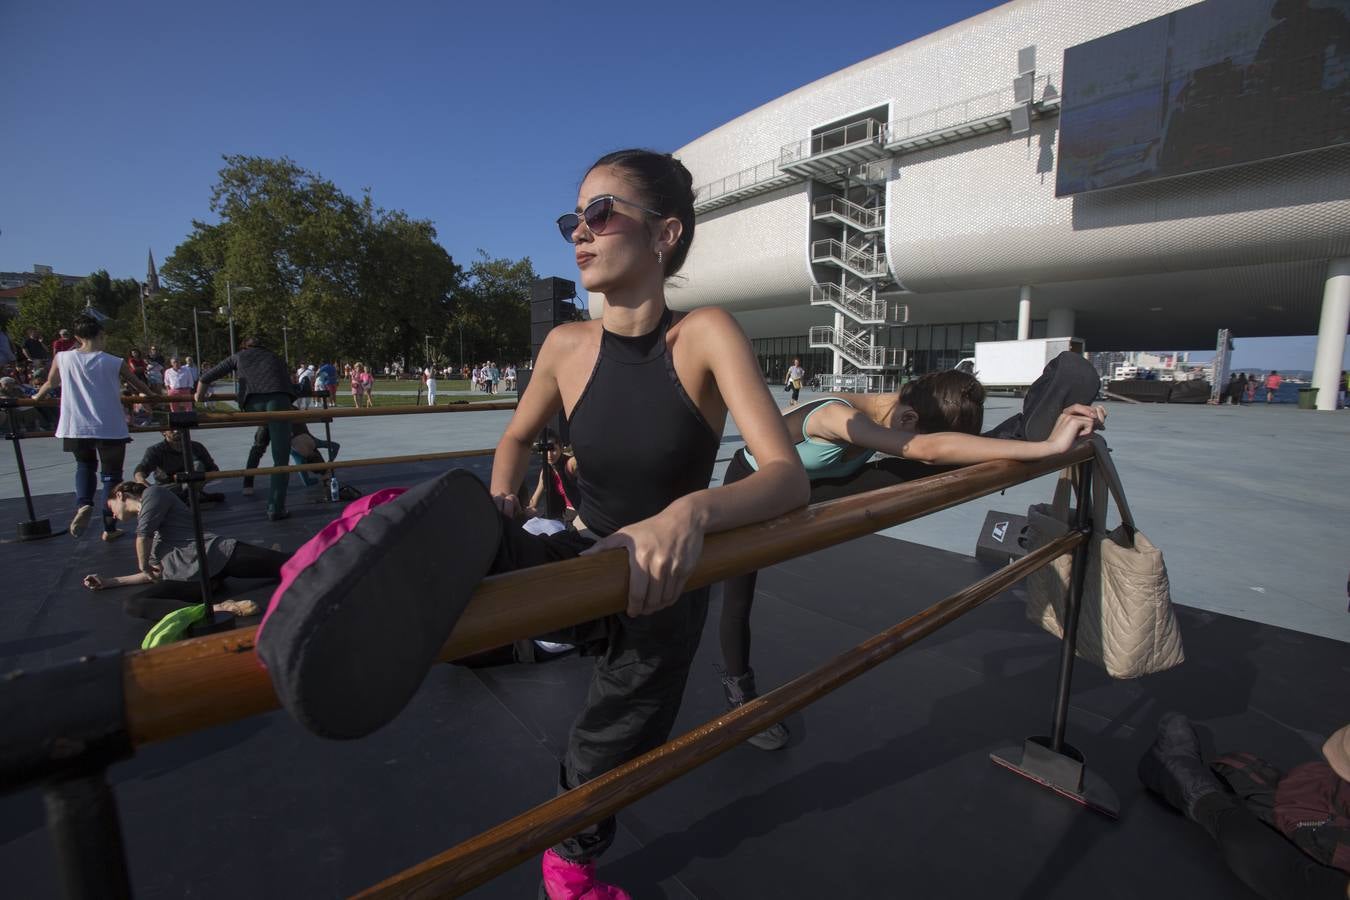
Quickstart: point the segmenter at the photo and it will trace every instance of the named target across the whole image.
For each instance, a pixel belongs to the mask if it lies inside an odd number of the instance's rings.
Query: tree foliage
[[[501,362],[526,358],[529,344],[529,289],[535,274],[530,260],[495,259],[482,250],[466,273],[439,243],[433,223],[374,205],[368,189],[354,199],[328,180],[287,159],[227,155],[209,196],[210,221],[193,220],[191,232],[164,260],[159,272],[162,291],[145,302],[149,339],[168,354],[195,355],[196,330],[200,331],[203,361],[216,362],[229,352],[228,312],[232,309],[237,341],[254,334],[278,352],[288,343],[291,361],[364,361],[378,368],[394,362],[410,368],[493,359]],[[10,333],[36,326],[48,339],[69,324],[88,299],[114,321],[110,326],[110,351],[121,353],[143,342],[138,282],[112,279],[101,270],[70,289],[50,278],[26,292]]]

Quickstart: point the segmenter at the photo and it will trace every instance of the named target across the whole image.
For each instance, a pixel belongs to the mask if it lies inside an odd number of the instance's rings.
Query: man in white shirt
[[[183,367],[177,357],[172,357],[169,362],[169,367],[164,370],[163,377],[164,386],[169,396],[191,396],[196,383],[195,371]],[[192,405],[188,403],[173,403],[170,407],[172,411],[188,411],[192,409]]]

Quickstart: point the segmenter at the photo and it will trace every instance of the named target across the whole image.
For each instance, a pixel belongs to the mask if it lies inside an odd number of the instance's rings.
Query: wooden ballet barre
[[[518,404],[514,401],[477,403],[463,402],[434,406],[402,405],[368,408],[344,408],[330,407],[326,409],[304,410],[248,411],[198,414],[199,423],[205,424],[230,422],[252,424],[265,424],[271,421],[310,422],[328,419],[472,412],[477,411],[489,411],[514,410]]]
[[[148,394],[150,395],[120,395],[120,402],[125,406],[148,405],[193,404],[198,402],[193,395]],[[60,398],[38,400],[31,398],[12,398],[13,405],[18,408],[60,408]],[[210,395],[199,402],[206,403],[217,401],[235,401],[237,397],[235,393]],[[297,395],[303,397],[319,397],[323,395]]]
[[[240,477],[258,477],[276,474],[299,472],[324,472],[335,469],[351,468],[444,460],[494,455],[495,448],[473,450],[450,451],[411,455],[302,464],[249,469],[229,470],[202,473],[202,481],[212,481]]]
[[[1064,454],[1033,462],[993,461],[938,474],[896,486],[803,508],[775,519],[708,536],[699,561],[686,587],[691,590],[816,551],[1010,487],[1093,458],[1092,445],[1084,442]],[[278,707],[269,678],[255,656],[255,628],[210,635],[124,656],[123,665],[127,728],[133,746],[140,746],[243,718]],[[440,660],[452,660],[625,610],[629,572],[626,552],[613,551],[489,577],[479,586],[440,653]]]
[[[360,900],[461,896],[572,835],[608,817],[820,699],[1013,586],[1016,582],[1087,540],[1083,532],[1073,531],[850,649],[817,668],[653,750],[355,895]]]

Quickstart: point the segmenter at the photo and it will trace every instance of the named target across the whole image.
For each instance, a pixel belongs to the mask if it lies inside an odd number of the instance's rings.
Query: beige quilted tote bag
[[[1090,540],[1076,655],[1103,667],[1112,678],[1127,679],[1169,669],[1185,661],[1179,627],[1171,604],[1168,577],[1161,552],[1135,525],[1109,450],[1099,435],[1093,436],[1096,453],[1093,482],[1093,534]],[[1028,617],[1061,639],[1073,554],[1066,554],[1027,577]],[[1038,504],[1029,509],[1029,546],[1033,550],[1068,531],[1074,514],[1069,508],[1070,472],[1066,470],[1058,481],[1052,504]],[[1123,521],[1115,529],[1105,531],[1108,495],[1114,499]]]

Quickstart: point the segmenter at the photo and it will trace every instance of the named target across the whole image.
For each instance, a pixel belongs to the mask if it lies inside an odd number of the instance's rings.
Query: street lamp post
[[[283,322],[283,355],[288,367],[292,363],[289,355],[288,332],[288,325]]]
[[[232,310],[232,304],[231,283],[227,278],[227,304],[226,311],[228,319],[228,324],[230,348],[230,355],[234,356],[236,352],[234,322]]]

